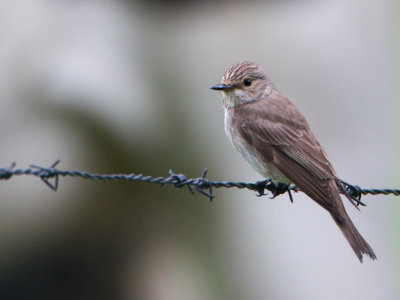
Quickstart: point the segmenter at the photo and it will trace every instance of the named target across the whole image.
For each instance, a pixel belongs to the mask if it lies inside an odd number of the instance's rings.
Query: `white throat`
[[[249,93],[247,93],[240,89],[232,89],[234,90],[224,91],[222,92],[222,96],[224,105],[226,109],[229,109],[237,105],[246,104],[244,103],[254,102],[254,99],[252,99]]]

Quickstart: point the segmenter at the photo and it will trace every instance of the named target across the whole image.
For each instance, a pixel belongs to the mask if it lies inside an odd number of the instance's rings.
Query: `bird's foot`
[[[267,179],[267,180],[258,181],[254,184],[256,184],[256,190],[258,194],[256,195],[259,197],[266,195],[265,190],[266,189],[268,189],[269,191],[268,185],[272,182],[271,179]]]
[[[262,181],[258,181],[256,182],[258,195],[256,196],[261,196],[266,195],[265,190],[266,189],[273,195],[269,198],[273,199],[278,196],[287,192],[289,194],[289,198],[292,203],[293,203],[293,198],[290,189],[290,185],[278,182],[275,182],[270,179]]]

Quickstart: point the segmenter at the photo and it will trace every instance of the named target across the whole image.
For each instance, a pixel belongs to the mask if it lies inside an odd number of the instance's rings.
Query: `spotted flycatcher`
[[[341,192],[347,196],[350,201],[354,201],[346,192],[344,187],[337,177],[334,169],[330,163],[324,150],[311,130],[308,123],[297,107],[279,92],[261,67],[251,62],[236,63],[228,69],[224,75],[220,84],[215,85],[210,88],[222,91],[225,114],[225,133],[239,154],[250,163],[253,168],[263,176],[278,182],[288,184],[293,183],[311,198],[329,212],[361,262],[364,254],[368,254],[371,259],[377,259],[374,251],[359,233],[346,212],[339,193]]]

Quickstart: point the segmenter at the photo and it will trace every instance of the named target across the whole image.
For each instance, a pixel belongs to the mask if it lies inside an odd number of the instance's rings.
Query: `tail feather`
[[[364,239],[358,231],[348,215],[346,213],[339,215],[331,214],[336,223],[347,240],[355,253],[359,259],[362,264],[363,260],[363,254],[368,255],[371,259],[375,260],[377,258],[373,250],[370,246]]]

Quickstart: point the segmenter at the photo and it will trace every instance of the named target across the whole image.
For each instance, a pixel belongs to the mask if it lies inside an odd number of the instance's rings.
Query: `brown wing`
[[[335,178],[335,172],[328,160],[326,154],[310,129],[308,124],[303,116],[293,104],[284,98],[280,99],[268,98],[260,102],[256,102],[235,108],[237,111],[235,115],[240,123],[241,133],[246,140],[254,146],[257,151],[261,153],[264,157],[268,157],[271,161],[280,171],[303,191],[321,205],[329,210],[333,204],[331,199],[333,190],[337,193],[337,188],[333,179]]]
[[[335,173],[325,153],[313,134],[308,128],[303,129],[298,127],[294,124],[274,123],[264,118],[258,118],[249,123],[242,123],[243,130],[253,134],[262,142],[272,145],[304,167],[306,169],[320,179],[330,179],[334,177]]]

